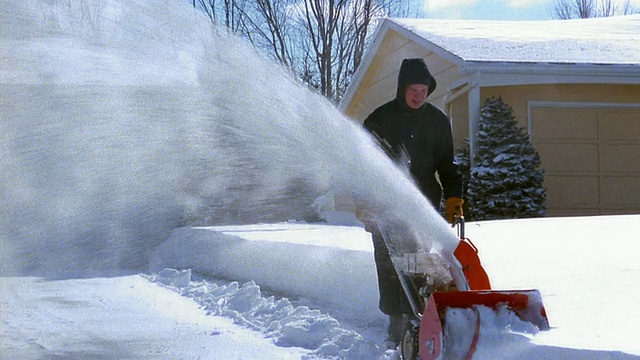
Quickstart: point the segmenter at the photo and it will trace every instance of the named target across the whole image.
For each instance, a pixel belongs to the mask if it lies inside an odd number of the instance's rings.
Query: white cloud
[[[547,3],[551,3],[551,1],[549,0],[542,1],[538,0],[507,0],[507,6],[511,7],[520,8],[525,7],[536,4],[542,6],[546,6],[546,4],[541,4],[542,2]]]
[[[453,9],[462,7],[475,5],[477,3],[488,3],[496,0],[424,0],[424,6],[426,10],[437,11],[445,9]],[[541,3],[551,3],[553,0],[503,0],[506,4],[506,6],[519,8],[528,6],[533,5],[538,5],[545,6]]]
[[[427,11],[440,11],[438,10],[457,8],[465,6],[469,6],[475,4],[480,0],[424,0],[424,6]]]
[[[536,5],[543,6],[553,6],[553,0],[506,0],[507,6],[513,7],[515,8],[519,8]],[[627,0],[615,0],[612,2],[620,8],[624,6]],[[640,6],[640,0],[630,0],[630,6]],[[425,1],[429,2],[428,0]]]
[[[553,14],[554,0],[422,0],[427,16],[434,18],[461,19],[482,19],[505,20],[546,20],[554,18]],[[618,15],[622,15],[623,6],[627,0],[613,0],[614,4],[618,6],[616,13]],[[636,12],[640,9],[640,0],[629,0],[632,7]]]

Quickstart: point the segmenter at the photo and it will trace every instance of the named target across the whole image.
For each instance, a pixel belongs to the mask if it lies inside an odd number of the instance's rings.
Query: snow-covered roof
[[[388,19],[392,22],[437,46],[459,60],[475,62],[548,63],[626,65],[640,66],[640,15],[567,20],[527,21],[499,21],[432,19]]]
[[[372,45],[355,74],[339,106],[344,111],[355,95],[366,72],[389,30],[393,30],[456,65],[462,77],[451,84],[452,88],[471,81],[476,85],[489,86],[546,83],[579,83],[640,84],[640,14],[623,16],[567,20],[519,21],[427,19],[385,18],[378,25]],[[463,76],[472,76],[472,80]]]

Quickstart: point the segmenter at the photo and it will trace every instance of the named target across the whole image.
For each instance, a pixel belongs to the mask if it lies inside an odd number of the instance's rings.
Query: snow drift
[[[496,289],[540,289],[552,329],[542,332],[504,309],[494,312],[482,307],[478,308],[481,321],[480,341],[474,359],[548,359],[569,358],[592,359],[636,359],[640,353],[633,330],[640,321],[634,310],[639,288],[628,285],[638,282],[640,273],[634,252],[625,250],[639,215],[488,221],[467,224],[467,234],[480,250],[480,255]],[[275,264],[276,270],[289,260],[289,252],[263,251],[270,246],[273,251],[295,244],[304,256],[325,252],[352,254],[358,244],[369,245],[369,235],[360,228],[337,226],[289,223],[200,229],[179,229],[180,247],[169,243],[159,248],[157,265],[181,268],[198,268],[196,272],[244,282],[244,278],[233,278],[243,272],[217,263],[228,264],[235,260],[232,250],[224,252],[232,259],[220,260],[215,254],[224,242],[245,248],[240,252],[243,258],[253,251],[266,264]],[[304,262],[298,262],[295,271],[270,272],[268,266],[246,262],[245,274],[254,273],[256,281],[225,288],[234,294],[244,286],[274,289],[290,298],[309,298],[322,313],[338,320],[342,329],[354,330],[366,340],[379,344],[384,339],[386,323],[382,314],[374,308],[377,296],[370,293],[369,299],[361,299],[367,279],[362,273],[349,272],[337,277],[332,268],[336,263],[329,259],[322,275],[318,276],[312,256]],[[467,349],[476,316],[466,310],[452,309],[448,315],[449,353],[463,353]],[[348,255],[352,267],[364,269],[370,259]],[[188,293],[202,283],[193,283],[174,286],[180,293]],[[351,306],[354,300],[370,306],[355,312]],[[340,345],[345,355],[354,343],[348,342]],[[333,287],[334,291],[317,294],[316,289]],[[252,319],[253,313],[249,311],[242,315]],[[313,339],[318,333],[303,335]],[[171,285],[171,280],[165,276],[164,281]],[[364,247],[357,251],[371,252]],[[370,349],[372,356],[379,353]]]
[[[265,224],[239,227],[183,228],[175,230],[168,241],[159,246],[151,261],[151,271],[159,271],[166,267],[191,270],[217,278],[239,281],[254,281],[264,288],[288,294],[294,294],[359,312],[365,320],[371,321],[381,317],[378,313],[378,293],[376,272],[370,235],[360,227],[339,227],[317,224]],[[326,237],[328,230],[337,236]]]

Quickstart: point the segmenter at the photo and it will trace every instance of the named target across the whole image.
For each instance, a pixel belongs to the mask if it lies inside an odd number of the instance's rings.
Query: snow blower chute
[[[452,358],[451,354],[446,354],[447,345],[444,339],[447,309],[469,309],[474,315],[473,328],[466,333],[472,334],[467,348],[462,354],[456,353],[454,358],[471,359],[478,343],[480,328],[480,319],[479,306],[485,306],[495,311],[504,307],[515,314],[522,320],[533,324],[540,330],[549,330],[549,324],[539,290],[493,290],[488,277],[480,262],[477,249],[464,233],[464,217],[457,217],[456,222],[460,242],[453,254],[461,266],[464,277],[461,281],[446,283],[439,283],[431,276],[434,265],[438,260],[433,254],[421,253],[406,253],[399,257],[392,258],[402,286],[412,310],[407,318],[399,346],[401,359],[410,360],[418,359],[424,360]],[[391,249],[388,233],[379,225],[380,231],[387,247]],[[459,289],[460,282],[468,287],[465,289]]]

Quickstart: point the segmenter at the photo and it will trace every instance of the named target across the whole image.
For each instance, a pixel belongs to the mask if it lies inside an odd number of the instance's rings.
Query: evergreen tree
[[[468,138],[464,140],[464,144],[456,149],[455,157],[455,161],[458,165],[458,171],[462,178],[462,199],[464,200],[463,207],[463,211],[464,215],[467,220],[474,220],[470,217],[469,208],[469,203],[467,194],[468,192],[468,186],[470,178],[470,155],[469,140]]]
[[[545,203],[546,192],[542,185],[544,173],[540,168],[540,158],[524,129],[518,127],[510,106],[502,102],[501,98],[486,99],[481,109],[477,139],[467,194],[470,208],[470,216],[476,220],[519,218],[543,216],[545,212]]]

